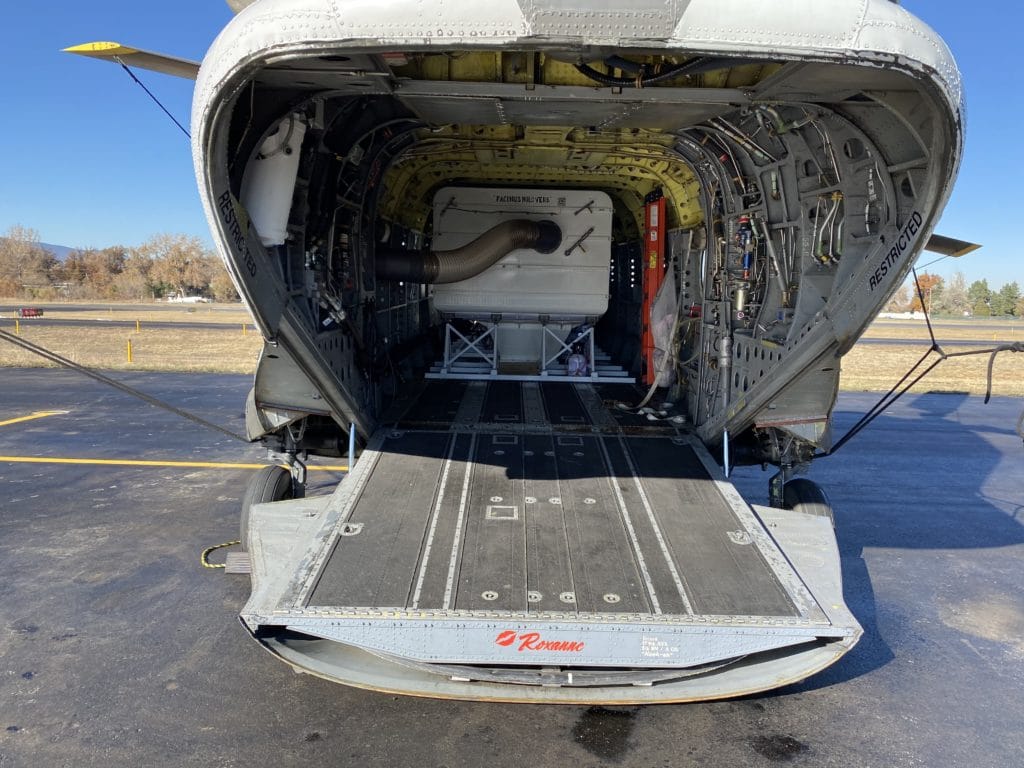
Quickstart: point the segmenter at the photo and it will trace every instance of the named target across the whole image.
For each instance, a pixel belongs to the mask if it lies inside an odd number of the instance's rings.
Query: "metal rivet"
[[[619,603],[621,599],[620,596],[614,593],[608,593],[603,596],[604,601],[610,604]]]
[[[524,500],[526,504],[533,504],[537,502],[536,498],[531,496],[527,496]]]
[[[584,504],[591,505],[596,504],[596,499],[589,497],[588,497],[584,499]]]
[[[576,604],[576,597],[574,592],[564,592],[560,594],[560,598],[561,602],[569,604]]]
[[[489,601],[493,601],[497,600],[499,596],[497,592],[488,590],[482,593],[481,596],[484,600]]]
[[[562,500],[558,497],[553,497],[549,499],[549,503],[553,504],[554,505],[560,505],[562,504]]]
[[[503,501],[503,497],[497,496],[493,496],[489,498],[492,503],[499,503]]]
[[[541,592],[531,590],[528,592],[527,597],[529,603],[539,603],[544,598]]]

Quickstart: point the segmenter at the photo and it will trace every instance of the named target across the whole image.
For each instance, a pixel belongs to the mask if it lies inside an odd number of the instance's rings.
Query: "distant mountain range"
[[[65,261],[69,253],[78,249],[65,246],[40,242],[38,245],[44,249],[53,253],[58,260]]]

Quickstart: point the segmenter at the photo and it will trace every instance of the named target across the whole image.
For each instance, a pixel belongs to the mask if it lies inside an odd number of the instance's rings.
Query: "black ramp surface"
[[[631,472],[629,460],[624,450],[625,444],[615,436],[593,438],[605,461],[594,468],[608,473],[610,487],[613,492],[625,526],[632,531],[630,538],[654,613],[675,614],[691,614],[682,575],[675,568],[673,559],[662,542],[660,529],[652,523],[652,517],[643,504]],[[674,460],[696,460],[688,447],[685,453]]]
[[[364,489],[349,522],[363,525],[363,529],[358,535],[339,538],[336,548],[311,597],[310,603],[314,605],[405,607],[408,601],[413,572],[421,551],[441,473],[452,436],[447,433],[421,432],[405,432],[386,440],[371,479]]]
[[[739,520],[726,503],[690,447],[674,445],[669,438],[627,438],[626,443],[638,477],[671,552],[695,613],[711,615],[747,615],[796,616],[798,612],[756,547],[746,538]],[[734,533],[739,543],[730,538],[730,532]]]
[[[377,464],[348,521],[364,526],[358,535],[340,537],[309,603],[322,606],[438,609],[774,616],[795,616],[799,613],[690,445],[665,438],[551,434],[405,432],[385,441]]]
[[[521,393],[521,384],[517,382],[499,381],[500,382],[489,382],[481,415],[481,420],[486,423],[522,423],[524,419],[524,412]]]
[[[427,533],[416,569],[412,589],[410,607],[431,609],[442,608],[453,599],[454,585],[461,553],[461,532],[465,526],[465,503],[468,499],[468,487],[478,443],[478,436],[466,433],[455,434],[455,443],[444,469],[434,501]]]
[[[439,380],[428,382],[413,405],[401,418],[401,423],[420,424],[448,424],[454,421],[464,394],[468,385],[465,381]]]
[[[594,422],[575,384],[544,382],[525,391],[520,382],[497,381],[486,384],[479,423],[520,425],[545,410],[550,430],[540,434],[407,431],[385,438],[377,463],[348,521],[364,526],[358,536],[340,537],[309,603],[322,606],[479,610],[794,616],[799,612],[691,446],[673,438],[585,434],[570,427]],[[425,388],[407,416],[448,424],[470,392],[466,382],[437,381]],[[631,396],[635,387],[604,385],[602,395]]]
[[[526,523],[527,586],[530,592],[528,596],[530,610],[553,611],[574,610],[579,586],[574,583],[574,574],[567,540],[566,489],[560,482],[552,435],[526,435],[524,439],[522,483],[524,487],[524,512]]]
[[[455,607],[460,610],[502,610],[523,611],[527,610],[526,567],[526,533],[522,484],[516,480],[522,477],[522,453],[506,442],[512,435],[480,435],[466,512],[466,527]]]
[[[609,611],[627,613],[648,613],[652,610],[637,559],[611,484],[604,473],[605,463],[597,438],[592,437],[558,436],[555,450],[567,540],[571,557],[578,609],[582,612]]]
[[[590,418],[577,393],[577,386],[571,383],[555,382],[543,382],[540,386],[541,395],[549,423],[555,426],[585,425],[590,424]]]

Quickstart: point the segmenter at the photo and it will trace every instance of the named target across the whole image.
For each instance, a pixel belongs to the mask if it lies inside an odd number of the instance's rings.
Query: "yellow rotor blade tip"
[[[66,52],[83,55],[102,56],[129,55],[137,52],[137,50],[114,42],[99,41],[77,45],[62,49]]]

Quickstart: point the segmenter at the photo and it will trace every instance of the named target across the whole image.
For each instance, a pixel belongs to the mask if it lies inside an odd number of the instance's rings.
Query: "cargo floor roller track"
[[[700,442],[676,431],[605,407],[605,398],[631,393],[584,384],[497,382],[432,382],[392,425],[378,433],[333,497],[259,507],[251,543],[256,585],[242,618],[278,653],[307,670],[359,685],[429,695],[530,700],[623,701],[701,699],[764,687],[749,670],[777,658],[774,678],[809,664],[824,666],[851,646],[860,630],[842,604],[834,539],[826,521],[774,510],[754,511],[722,477]],[[307,538],[298,573],[280,571],[280,526]],[[724,674],[736,690],[713,691]],[[794,550],[784,552],[785,539],[793,535]]]

